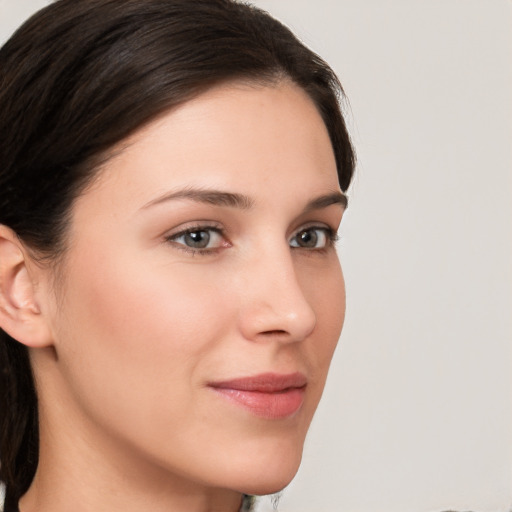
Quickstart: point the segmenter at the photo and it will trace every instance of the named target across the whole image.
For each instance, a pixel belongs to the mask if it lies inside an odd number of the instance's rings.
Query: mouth
[[[239,406],[260,417],[274,420],[287,418],[296,414],[303,404],[305,391],[307,384],[307,378],[301,373],[297,372],[290,374],[282,374],[266,373],[248,377],[209,383],[208,387],[235,405]]]

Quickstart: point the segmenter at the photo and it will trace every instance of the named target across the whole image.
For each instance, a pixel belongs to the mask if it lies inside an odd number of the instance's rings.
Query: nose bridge
[[[278,336],[281,341],[299,341],[307,337],[313,330],[316,324],[316,315],[304,292],[297,274],[297,270],[289,246],[267,247],[251,258],[250,269],[250,278],[246,283],[245,303],[242,308],[241,324],[245,337],[252,339],[261,337]]]

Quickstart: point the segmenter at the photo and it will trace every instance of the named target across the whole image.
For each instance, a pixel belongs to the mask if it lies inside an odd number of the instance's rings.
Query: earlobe
[[[27,256],[20,241],[14,232],[5,226],[0,225],[0,327],[10,336],[25,345],[36,348],[51,345],[51,335],[44,317],[36,300],[36,287],[28,267]]]

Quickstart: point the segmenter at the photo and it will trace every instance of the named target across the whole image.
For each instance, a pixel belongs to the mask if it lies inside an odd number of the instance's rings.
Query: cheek
[[[315,363],[319,381],[324,381],[327,375],[328,370],[344,324],[346,304],[345,285],[342,271],[338,259],[331,261],[326,271],[315,273],[316,279],[309,279],[303,285],[303,289],[307,290],[307,295],[316,315],[317,321],[314,336],[307,342],[307,359]]]
[[[215,328],[212,322],[224,308],[216,308],[219,302],[212,299],[219,294],[215,281],[202,282],[200,275],[194,276],[193,272],[184,272],[182,267],[162,264],[154,261],[139,261],[135,258],[127,259],[114,255],[110,261],[104,259],[96,264],[89,262],[84,263],[75,274],[74,282],[67,285],[73,296],[68,303],[76,315],[87,316],[87,325],[97,330],[98,339],[104,338],[104,342],[114,345],[121,344],[126,350],[132,343],[138,348],[154,349],[175,347],[177,351],[189,351],[200,350],[196,338],[202,339],[201,332],[205,325]]]
[[[225,299],[219,304],[217,283],[209,281],[207,286],[175,267],[155,264],[148,268],[148,262],[128,261],[114,254],[111,259],[104,258],[99,261],[88,259],[77,264],[66,285],[67,292],[61,317],[63,328],[57,347],[63,370],[81,405],[92,414],[101,414],[104,421],[123,419],[131,422],[140,421],[140,429],[150,419],[155,422],[159,419],[171,424],[174,418],[191,415],[193,404],[189,397],[190,389],[199,386],[200,364],[204,357],[223,335],[230,309]],[[159,408],[171,400],[175,414],[169,419]],[[138,410],[137,420],[129,415]]]

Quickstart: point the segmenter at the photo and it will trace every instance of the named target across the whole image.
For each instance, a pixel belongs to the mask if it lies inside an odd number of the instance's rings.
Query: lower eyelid
[[[168,233],[164,235],[165,239],[172,240],[184,235],[188,233],[202,231],[213,231],[219,233],[224,236],[223,229],[217,226],[207,225],[193,225],[185,227],[184,228],[174,232]]]

